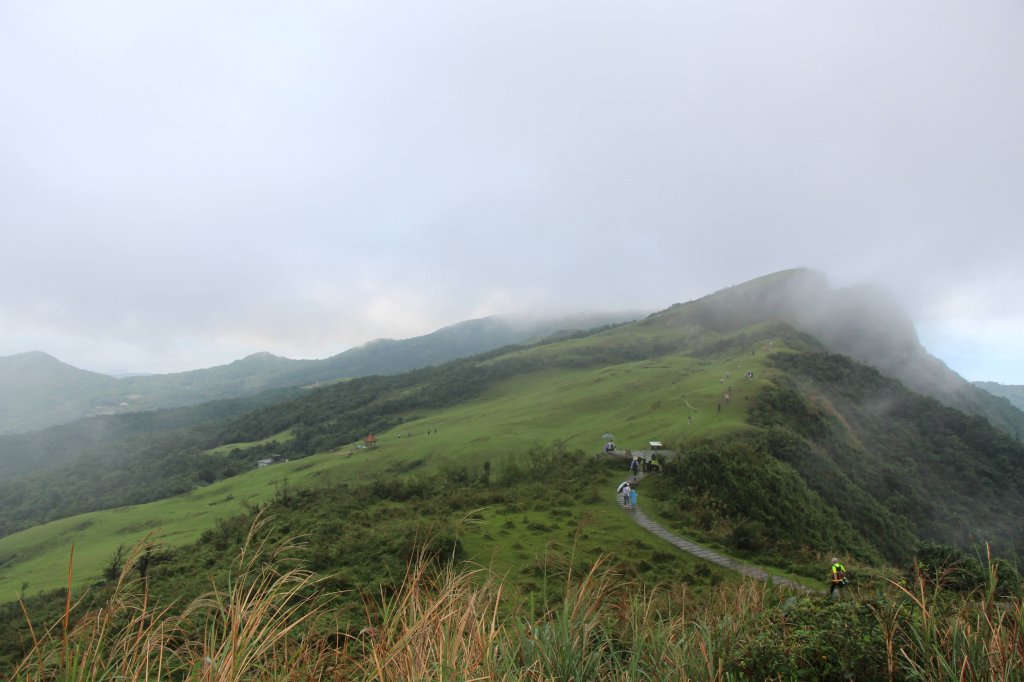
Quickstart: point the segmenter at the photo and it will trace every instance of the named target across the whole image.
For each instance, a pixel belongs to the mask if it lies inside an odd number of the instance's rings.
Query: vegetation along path
[[[759,580],[767,581],[770,579],[774,584],[786,586],[799,591],[815,595],[818,591],[783,577],[774,575],[757,566],[749,564],[707,548],[675,535],[651,519],[637,508],[629,512],[635,522],[658,537],[670,543],[688,553],[704,560]],[[621,496],[617,495],[618,504],[625,509]],[[642,478],[644,474],[640,473],[638,478]]]

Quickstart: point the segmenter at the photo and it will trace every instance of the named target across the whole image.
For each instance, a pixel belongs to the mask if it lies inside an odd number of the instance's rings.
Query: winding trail
[[[777,585],[782,585],[807,594],[817,594],[821,592],[781,576],[774,575],[758,566],[741,561],[697,544],[672,533],[651,519],[638,508],[627,512],[636,523],[661,539],[692,555],[709,562],[734,571],[758,580],[766,581],[770,580]],[[616,495],[620,507],[625,509],[620,495]],[[636,479],[642,479],[645,474],[641,472]]]

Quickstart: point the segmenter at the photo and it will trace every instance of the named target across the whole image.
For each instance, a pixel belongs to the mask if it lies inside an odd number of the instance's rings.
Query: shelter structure
[[[377,438],[372,434],[370,434],[362,440],[366,448],[375,448],[377,445]]]

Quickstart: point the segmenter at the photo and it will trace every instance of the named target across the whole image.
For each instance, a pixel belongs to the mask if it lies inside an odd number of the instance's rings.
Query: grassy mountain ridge
[[[66,581],[68,548],[75,543],[76,584],[103,583],[116,547],[157,528],[168,554],[151,569],[148,594],[156,601],[193,594],[231,570],[227,557],[241,545],[255,509],[274,516],[276,539],[301,534],[309,539],[299,555],[335,595],[331,636],[364,636],[364,607],[374,595],[395,593],[414,547],[425,545],[431,565],[465,561],[507,577],[506,588],[513,603],[559,605],[562,597],[552,586],[569,573],[584,575],[589,562],[604,554],[632,591],[666,583],[672,596],[711,589],[735,578],[685,557],[655,538],[639,534],[613,502],[612,491],[625,474],[623,463],[595,460],[605,432],[613,432],[621,448],[640,449],[656,438],[680,453],[680,459],[641,483],[641,507],[679,532],[733,554],[806,577],[819,587],[827,557],[837,554],[854,566],[905,561],[923,539],[972,549],[988,539],[1007,550],[1019,538],[1024,486],[1024,448],[981,416],[964,414],[845,354],[789,322],[751,311],[780,294],[783,273],[624,325],[512,347],[402,374],[366,377],[299,392],[292,400],[241,409],[189,429],[119,425],[130,437],[82,454],[69,483],[80,486],[112,478],[118,491],[132,488],[106,460],[189,486],[186,493],[149,504],[90,512],[0,538],[0,593],[56,587]],[[793,598],[778,605],[776,625],[756,628],[762,646],[782,632],[788,648],[803,632],[820,633],[829,642],[868,642],[883,658],[863,679],[885,679],[881,635],[850,624],[855,611],[872,623],[873,602],[833,612],[822,601]],[[292,461],[207,482],[194,478],[207,467],[251,460],[270,451],[286,454]],[[851,671],[840,653],[808,645],[823,680]],[[757,659],[755,647],[732,652],[767,678],[780,659]],[[897,343],[884,316],[877,321],[883,350]],[[381,438],[375,450],[357,448],[355,441],[372,430]],[[0,648],[24,635],[6,629],[0,618]],[[860,317],[859,344],[872,337],[870,318]],[[75,492],[71,486],[44,499],[53,507]],[[40,595],[31,608],[63,603],[59,597]],[[532,642],[540,641],[545,629],[527,627]],[[59,608],[42,618],[56,623]],[[792,624],[803,613],[807,627]]]
[[[981,419],[970,417],[909,391],[904,385],[847,358],[828,354],[822,342],[782,321],[765,321],[744,327],[749,312],[731,305],[716,306],[715,295],[621,326],[498,351],[397,375],[368,377],[306,391],[296,399],[216,420],[198,429],[136,437],[86,454],[66,471],[2,483],[16,513],[0,518],[13,528],[26,513],[54,519],[73,510],[102,509],[203,487],[252,466],[253,460],[274,452],[295,460],[347,453],[355,458],[333,462],[361,480],[386,473],[419,472],[516,458],[538,444],[557,442],[570,449],[593,451],[610,430],[625,447],[639,448],[656,438],[686,453],[703,451],[707,463],[723,452],[735,452],[765,476],[736,480],[753,486],[774,481],[801,503],[774,511],[796,517],[772,520],[771,504],[738,509],[708,464],[702,481],[682,480],[694,492],[677,498],[676,512],[684,521],[708,500],[717,540],[771,553],[800,552],[799,528],[820,523],[822,509],[842,518],[845,528],[819,537],[804,555],[832,550],[819,544],[841,542],[865,556],[899,557],[920,537],[965,545],[975,538],[1013,540],[1021,456],[1019,446]],[[386,448],[378,460],[351,449],[353,442],[370,432],[379,433]],[[770,490],[748,488],[743,498],[771,500]],[[940,481],[949,488],[947,496],[928,495]],[[970,500],[980,495],[976,511]]]
[[[205,402],[253,395],[267,390],[320,383],[375,374],[393,374],[440,363],[565,330],[587,329],[637,318],[637,314],[627,312],[534,319],[499,316],[461,322],[422,336],[403,340],[380,339],[321,360],[295,360],[260,352],[226,365],[172,374],[133,376],[118,379],[73,367],[43,353],[35,352],[0,358],[0,435],[35,430],[85,417],[193,405]]]
[[[437,409],[474,398],[496,382],[518,373],[581,363],[580,358],[543,358],[543,353],[523,354],[498,350],[474,358],[400,374],[371,376],[301,392],[287,403],[263,396],[268,405],[260,407],[257,399],[212,402],[213,416],[200,408],[167,410],[88,421],[36,433],[0,438],[0,469],[8,474],[0,483],[5,504],[0,510],[0,533],[6,534],[34,524],[92,510],[141,503],[174,495],[236,474],[270,454],[299,458],[345,445],[371,432],[383,431],[400,424],[411,410]],[[588,365],[600,364],[613,357],[622,359],[645,358],[653,346],[649,342],[635,340],[603,350],[601,356],[584,361]],[[30,466],[31,456],[40,456],[70,437],[62,457],[26,475],[14,475]],[[266,440],[266,444],[232,448],[233,444]],[[101,433],[112,437],[91,442],[89,436]],[[272,438],[287,431],[287,438]],[[540,342],[539,349],[553,342]]]
[[[968,417],[912,393],[902,385],[844,357],[825,354],[818,343],[782,324],[765,325],[730,335],[711,334],[690,339],[692,351],[675,347],[656,318],[649,320],[655,337],[643,338],[633,329],[617,328],[564,341],[514,349],[397,376],[360,379],[311,392],[288,406],[274,405],[231,421],[207,445],[244,434],[255,440],[286,428],[306,435],[275,442],[270,447],[299,458],[312,446],[315,461],[337,472],[333,480],[365,480],[407,472],[479,470],[483,459],[494,463],[513,462],[538,443],[559,442],[564,448],[597,449],[601,433],[612,428],[623,445],[640,449],[654,436],[684,452],[682,487],[693,491],[677,499],[677,509],[702,516],[721,533],[710,538],[738,550],[758,553],[787,568],[811,567],[814,553],[844,550],[871,562],[873,557],[904,558],[920,537],[959,544],[963,525],[958,518],[982,479],[998,493],[998,480],[1019,480],[1020,446],[980,419]],[[949,503],[924,495],[913,477],[915,467],[963,467],[977,461],[978,476],[950,481]],[[970,525],[978,539],[1011,529],[1018,506],[1000,507],[983,498],[985,512]],[[192,446],[187,451],[168,450],[172,471],[198,461],[189,458],[224,458]],[[384,444],[378,454],[346,448],[374,424]],[[964,442],[949,455],[915,447],[921,433],[931,430],[939,442]],[[875,421],[879,396],[912,405],[886,413],[889,434]],[[93,464],[74,471],[74,486],[87,484]],[[884,465],[893,443],[909,445],[888,467]],[[304,465],[301,458],[276,471],[278,478]],[[723,486],[723,462],[736,469],[730,485]],[[213,499],[243,498],[220,489]],[[957,417],[956,429],[934,427]],[[732,398],[720,410],[726,389]],[[755,379],[741,377],[751,367]],[[667,502],[677,493],[662,491]],[[162,445],[154,441],[147,456]]]
[[[300,453],[312,443],[324,448],[365,435],[372,420],[401,424],[381,433],[381,447],[376,451],[361,451],[343,447],[218,482],[137,511],[113,510],[88,514],[89,523],[62,520],[0,539],[0,564],[6,555],[18,557],[0,577],[0,584],[42,547],[66,552],[69,537],[78,536],[76,556],[85,555],[89,530],[72,532],[71,528],[174,528],[177,537],[199,521],[192,511],[237,513],[239,502],[260,500],[230,489],[247,481],[289,478],[296,487],[308,472],[318,472],[307,484],[332,480],[366,480],[408,472],[415,475],[472,468],[479,471],[484,458],[500,471],[539,444],[559,442],[561,447],[594,449],[609,426],[616,424],[623,442],[641,446],[656,433],[675,440],[686,426],[666,411],[650,410],[649,401],[695,410],[695,418],[710,431],[742,426],[740,409],[717,415],[713,406],[719,392],[718,375],[723,366],[672,353],[667,345],[613,331],[486,355],[397,376],[358,379],[308,393],[283,413],[280,405],[242,418],[251,428],[248,438],[257,439],[278,428],[306,432],[305,440],[298,437],[273,445],[285,453]],[[90,480],[90,469],[101,479],[100,467],[85,467],[68,481],[79,488]],[[97,561],[113,549],[101,536],[90,555]],[[229,443],[245,430],[237,419],[222,434]],[[57,535],[50,540],[42,540],[38,532],[53,528]],[[167,452],[168,461],[184,462],[183,453]],[[652,347],[666,354],[653,361],[646,359]],[[589,359],[587,347],[600,348],[600,355]],[[676,382],[664,382],[665,371],[679,376]],[[180,516],[177,522],[167,517],[172,513]]]
[[[190,594],[219,570],[244,533],[248,512],[268,503],[282,533],[309,535],[306,561],[332,578],[328,587],[357,595],[394,583],[417,538],[434,537],[463,559],[494,564],[516,594],[545,594],[547,561],[582,563],[605,552],[629,578],[685,583],[695,590],[729,578],[694,565],[652,539],[635,535],[610,494],[624,474],[622,463],[607,469],[591,457],[610,426],[623,447],[641,448],[655,435],[682,452],[681,464],[643,482],[640,504],[677,522],[680,532],[736,554],[806,576],[821,576],[822,558],[835,552],[860,566],[883,557],[906,557],[922,531],[891,509],[893,495],[876,495],[875,459],[860,456],[866,435],[846,401],[896,425],[884,443],[950,418],[952,411],[844,357],[827,354],[814,340],[779,323],[732,333],[691,338],[700,358],[622,329],[463,360],[453,375],[437,367],[407,376],[378,378],[397,382],[377,399],[403,411],[411,394],[421,389],[430,401],[414,407],[394,429],[381,431],[381,445],[374,451],[346,447],[243,474],[156,503],[72,517],[0,539],[0,590],[11,594],[26,582],[32,591],[65,582],[70,545],[75,544],[76,582],[99,582],[117,547],[158,528],[172,556],[153,570],[153,596]],[[998,443],[1003,436],[984,421],[960,415],[964,422]],[[908,400],[910,408],[883,410],[863,397]],[[962,435],[971,448],[954,453],[970,463],[985,442]],[[344,397],[347,384],[328,387],[334,399],[358,400],[359,393]],[[837,487],[819,471],[830,466],[847,488]],[[586,362],[588,348],[619,358]],[[935,505],[932,514],[956,520],[942,505]],[[475,387],[470,401],[455,397],[467,386]],[[664,335],[664,326],[652,319],[655,336]],[[906,455],[911,464],[919,460],[916,449]],[[731,399],[718,410],[725,389]]]
[[[677,325],[688,321],[720,331],[735,330],[769,320],[782,320],[817,339],[830,351],[849,356],[901,381],[913,390],[935,398],[946,405],[973,415],[982,416],[1012,435],[1024,433],[1024,413],[1006,401],[972,385],[922,348],[908,313],[883,290],[867,286],[831,290],[825,274],[807,269],[794,269],[767,275],[715,293],[688,304],[675,306],[657,315],[677,318]]]

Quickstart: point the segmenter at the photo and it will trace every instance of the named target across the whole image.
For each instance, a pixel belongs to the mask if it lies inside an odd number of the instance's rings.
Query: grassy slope
[[[621,448],[642,449],[653,438],[672,444],[745,427],[744,400],[764,382],[763,353],[752,357],[745,346],[704,361],[676,353],[659,358],[594,368],[543,370],[500,383],[478,400],[448,409],[414,415],[399,428],[380,435],[381,446],[374,452],[348,448],[258,470],[161,502],[77,516],[24,531],[0,540],[0,599],[10,598],[27,581],[30,592],[65,585],[68,554],[74,542],[76,583],[85,584],[98,580],[106,560],[119,544],[131,544],[155,529],[166,542],[176,546],[192,542],[219,519],[235,515],[249,505],[271,498],[284,485],[298,487],[333,480],[361,480],[413,470],[435,470],[451,463],[494,461],[517,456],[536,446],[558,442],[569,448],[592,452],[600,449],[602,433],[613,432]],[[621,329],[602,334],[520,352],[567,356],[591,353],[595,347],[620,345],[636,337]],[[618,518],[609,496],[608,503],[589,511],[604,524]],[[647,333],[653,340],[672,338],[679,332],[663,325],[649,325]],[[733,390],[731,403],[722,402],[722,395],[731,383]],[[755,371],[756,381],[742,379],[747,369]],[[483,556],[489,549],[471,544],[471,550]]]

